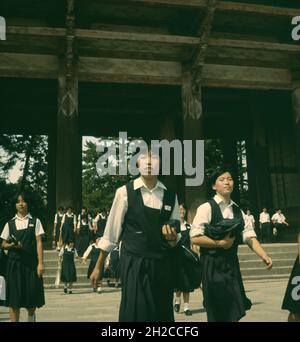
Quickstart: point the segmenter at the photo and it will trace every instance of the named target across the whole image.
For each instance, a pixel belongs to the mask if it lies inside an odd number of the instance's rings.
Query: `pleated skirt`
[[[169,259],[153,259],[122,254],[120,260],[120,268],[122,288],[121,304],[119,314],[119,322],[174,322],[173,303],[173,284],[169,275],[170,269],[170,263]]]
[[[27,265],[23,263],[18,260],[13,259],[9,259],[7,267],[7,274],[5,278],[6,282],[6,298],[5,305],[14,309],[25,308],[29,309],[42,307],[45,303],[44,290],[42,277],[38,277],[37,272],[37,265]]]

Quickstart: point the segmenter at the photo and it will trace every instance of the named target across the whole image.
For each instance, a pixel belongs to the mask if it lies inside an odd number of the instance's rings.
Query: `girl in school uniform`
[[[64,213],[64,208],[62,207],[58,207],[57,212],[55,215],[54,221],[53,238],[53,248],[56,248],[58,251],[59,249],[59,241],[61,224]]]
[[[243,213],[237,205],[231,199],[231,194],[233,190],[234,184],[230,170],[224,168],[220,168],[211,175],[211,182],[212,188],[216,193],[213,199],[201,205],[198,209],[192,225],[190,234],[192,242],[201,247],[202,286],[205,305],[207,313],[207,318],[209,322],[224,321],[238,321],[246,314],[246,310],[250,309],[251,303],[246,296],[241,275],[237,253],[238,249],[238,240],[242,234],[243,240],[262,260],[269,270],[272,266],[272,260],[263,249],[257,239],[253,228],[245,226],[243,217]],[[209,237],[208,230],[212,231],[216,237],[216,233],[222,233],[222,229],[229,231],[232,222],[232,231],[221,238],[217,238]],[[225,226],[218,231],[214,228],[221,225],[221,223]]]
[[[62,260],[61,265],[61,276],[60,281],[65,283],[64,288],[64,293],[67,294],[72,294],[72,287],[73,283],[77,281],[77,277],[75,263],[74,258],[78,258],[77,252],[74,248],[74,242],[72,241],[68,241],[61,250],[59,254],[59,256]]]
[[[44,233],[42,225],[39,219],[33,217],[29,214],[28,209],[30,204],[28,195],[24,193],[19,193],[16,198],[16,216],[6,224],[2,232],[1,237],[3,240],[2,247],[8,250],[8,260],[6,276],[6,304],[9,308],[10,318],[12,322],[19,322],[20,308],[26,308],[28,312],[28,322],[35,322],[35,314],[36,308],[40,308],[45,304],[43,282],[42,276],[44,272],[42,239],[41,238]]]
[[[174,311],[178,313],[180,311],[181,301],[181,294],[183,294],[184,308],[184,314],[187,316],[193,315],[189,308],[189,303],[190,293],[200,286],[200,277],[197,277],[197,275],[193,274],[194,270],[190,264],[190,259],[186,258],[184,249],[191,252],[191,243],[189,234],[191,228],[190,224],[186,222],[186,216],[187,212],[186,208],[184,204],[180,204],[179,209],[180,214],[181,230],[181,238],[177,245],[178,251],[176,261],[176,280],[177,282],[175,290],[176,294],[175,298]],[[200,273],[200,266],[199,268],[199,275]]]
[[[290,276],[282,305],[282,309],[290,311],[288,318],[288,322],[300,322],[300,230],[299,228],[298,237],[298,254],[293,268]]]
[[[100,252],[100,247],[99,249],[98,244],[99,242],[101,237],[97,234],[95,243],[91,244],[86,250],[83,255],[82,260],[83,263],[85,264],[90,254],[90,263],[88,268],[87,277],[89,279],[94,269],[98,259]],[[94,292],[98,292],[99,294],[102,292],[101,281],[103,279],[99,279],[99,281],[93,286],[93,290]],[[103,269],[102,272],[100,273],[103,273]]]
[[[171,263],[170,244],[176,244],[177,238],[176,230],[169,225],[170,219],[179,224],[179,211],[176,195],[167,189],[157,178],[159,167],[159,156],[149,153],[140,153],[137,163],[141,176],[117,190],[115,196],[103,236],[98,245],[101,250],[97,263],[91,277],[92,284],[96,282],[99,276],[100,269],[104,262],[106,256],[122,241],[120,262],[120,268],[122,288],[121,302],[119,314],[119,321],[128,322],[159,322],[174,321],[173,303],[173,285],[171,281],[170,267]]]
[[[92,227],[87,213],[85,213],[78,216],[77,231],[78,234],[76,242],[76,249],[79,256],[80,257],[82,257],[87,248],[88,248],[90,239],[90,232],[92,231]]]
[[[60,232],[60,236],[61,244],[63,245],[67,243],[69,241],[75,241],[76,221],[76,216],[73,212],[73,208],[68,206],[67,211],[64,215],[63,215],[61,223]]]

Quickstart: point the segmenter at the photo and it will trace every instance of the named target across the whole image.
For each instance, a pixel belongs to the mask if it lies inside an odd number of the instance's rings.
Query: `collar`
[[[163,183],[161,183],[158,179],[154,188],[150,190],[144,183],[141,177],[140,177],[134,180],[134,190],[136,190],[140,188],[144,188],[151,192],[152,192],[158,188],[160,188],[164,190],[167,190]]]
[[[216,194],[214,197],[214,199],[218,205],[221,203],[223,203],[225,205],[222,198],[218,195]],[[236,204],[234,201],[230,200],[230,203],[226,206],[229,207],[233,205],[237,205]]]
[[[29,219],[33,218],[32,217],[30,213],[29,213],[24,217],[22,218],[20,217],[16,214],[14,218],[12,218],[18,220],[23,221]]]

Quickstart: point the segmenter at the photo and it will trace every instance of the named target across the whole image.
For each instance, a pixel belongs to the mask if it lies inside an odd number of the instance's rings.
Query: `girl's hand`
[[[43,277],[41,276],[43,275],[45,270],[44,269],[44,265],[42,264],[38,264],[37,269],[37,273],[39,277]]]
[[[177,239],[177,234],[174,228],[173,228],[168,225],[164,225],[162,228],[162,233],[165,239],[169,241],[176,241]]]
[[[272,259],[267,255],[264,255],[262,258],[263,262],[267,265],[267,269],[270,270],[271,270],[271,269],[273,265]]]
[[[218,244],[221,248],[226,249],[226,250],[231,248],[235,240],[235,237],[231,237],[228,235],[222,240],[220,240],[219,244]]]

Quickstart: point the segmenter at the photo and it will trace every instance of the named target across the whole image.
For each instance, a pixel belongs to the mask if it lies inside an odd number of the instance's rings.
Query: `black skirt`
[[[228,322],[239,321],[242,317],[246,315],[246,310],[251,309],[251,301],[246,296],[243,284],[237,256],[227,257],[221,254],[212,255],[206,254],[200,257],[202,272],[202,285],[205,305],[206,307],[208,322]]]
[[[173,290],[172,283],[169,276],[170,268],[170,262],[168,258],[158,259],[147,258],[122,254],[120,259],[121,271],[122,295],[119,316],[119,321],[124,322],[174,322],[173,303]]]
[[[84,253],[89,246],[89,242],[90,238],[88,233],[87,235],[82,235],[84,236],[79,235],[76,241],[76,249],[79,256],[80,257],[82,257]]]
[[[299,281],[294,281],[294,285],[293,282],[294,277],[300,277],[300,268],[299,255],[296,259],[295,263],[290,276],[285,294],[282,306],[283,311],[284,310],[288,310],[292,313],[300,315],[300,301],[299,294],[300,292],[298,288],[299,288]]]
[[[197,288],[199,288],[201,281],[201,271],[200,264],[195,263],[185,255],[182,247],[178,246],[176,255],[174,256],[173,263],[175,279],[174,282],[175,288],[174,286],[174,291],[178,291],[187,293],[188,292],[193,292]]]
[[[112,251],[110,255],[109,270],[109,277],[112,278],[116,278],[116,279],[120,277],[120,264],[119,251]]]
[[[45,303],[43,281],[42,277],[38,277],[37,272],[37,266],[29,266],[20,262],[19,260],[11,259],[9,257],[7,268],[7,274],[5,278],[6,282],[6,298],[5,305],[14,309],[25,308],[29,309],[42,307]]]
[[[61,282],[68,283],[72,283],[77,281],[77,278],[75,265],[74,261],[67,260],[65,263],[63,260],[62,264],[61,275]]]

